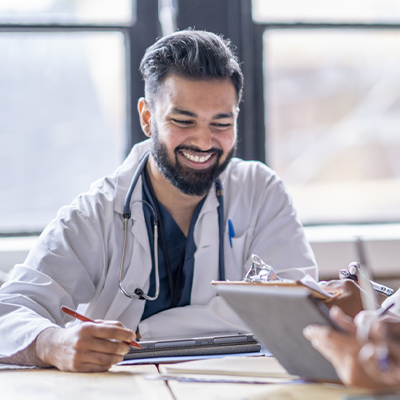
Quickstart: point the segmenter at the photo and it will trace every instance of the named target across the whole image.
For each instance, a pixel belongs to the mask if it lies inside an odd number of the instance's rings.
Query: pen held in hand
[[[86,322],[88,322],[97,323],[97,322],[89,318],[66,306],[62,306],[61,309],[61,311],[71,316],[76,318],[81,321]],[[136,342],[134,341],[130,342],[128,342],[126,343],[135,348],[142,349],[142,346]]]

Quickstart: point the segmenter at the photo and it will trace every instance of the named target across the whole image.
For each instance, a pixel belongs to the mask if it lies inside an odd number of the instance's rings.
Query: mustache
[[[214,147],[207,150],[203,150],[195,146],[181,145],[180,145],[176,147],[174,151],[177,152],[183,150],[191,151],[199,153],[208,154],[217,154],[221,156],[223,153],[223,151],[221,149],[215,148]]]

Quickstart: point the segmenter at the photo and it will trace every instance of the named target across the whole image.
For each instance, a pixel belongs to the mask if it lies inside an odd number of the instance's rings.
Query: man
[[[244,325],[216,293],[210,282],[217,279],[241,280],[249,267],[252,253],[256,253],[284,277],[297,279],[307,273],[316,277],[315,261],[291,202],[282,183],[270,169],[258,162],[245,162],[233,157],[237,140],[236,125],[242,93],[243,77],[237,60],[228,43],[212,33],[191,30],[178,32],[159,40],[147,50],[141,63],[141,70],[145,83],[145,98],[139,99],[138,106],[142,130],[151,139],[135,145],[124,163],[114,174],[95,183],[89,192],[78,197],[71,206],[62,208],[55,219],[45,230],[23,265],[16,266],[11,280],[0,291],[0,346],[1,362],[54,366],[62,370],[81,371],[105,371],[130,349],[126,343],[134,339],[137,331],[142,337],[242,330]],[[65,305],[74,308],[87,303],[86,315],[98,322],[63,327],[71,318],[61,313],[60,306]],[[124,201],[139,164],[149,150],[150,155],[128,202],[128,210],[124,212]],[[158,215],[160,231],[159,248],[155,255],[154,218]],[[160,293],[156,296],[156,255],[159,259]],[[138,295],[158,298],[154,301],[138,299]],[[124,215],[127,221],[125,246]]]

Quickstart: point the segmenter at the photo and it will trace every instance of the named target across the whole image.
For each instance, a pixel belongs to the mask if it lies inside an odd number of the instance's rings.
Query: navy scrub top
[[[145,319],[161,311],[174,307],[182,307],[190,304],[194,265],[194,255],[196,248],[193,236],[194,227],[203,204],[205,200],[205,196],[198,204],[192,217],[187,238],[183,233],[171,215],[167,210],[152,194],[152,189],[150,179],[146,168],[144,169],[143,190],[143,200],[151,204],[155,211],[159,209],[158,251],[160,290],[158,298],[153,301],[146,300],[144,311],[141,320]],[[152,268],[150,276],[150,286],[148,294],[153,297],[155,293],[154,237],[154,219],[153,214],[149,207],[143,204],[143,209],[151,251],[152,261]],[[168,257],[171,273],[172,282],[170,282],[166,260],[166,255]],[[164,232],[165,246],[164,245],[160,224]],[[174,295],[174,300],[171,296],[171,286],[172,284]]]

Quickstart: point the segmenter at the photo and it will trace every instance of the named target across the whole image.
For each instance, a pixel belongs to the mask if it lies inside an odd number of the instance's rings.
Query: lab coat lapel
[[[206,198],[194,229],[194,239],[197,249],[195,256],[194,271],[191,298],[191,304],[207,304],[216,294],[215,288],[209,283],[213,280],[217,280],[219,276],[219,235],[218,212],[218,201],[215,190],[215,186],[213,186]]]

